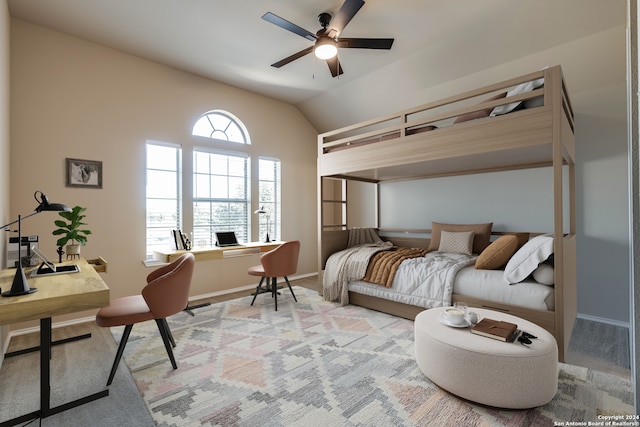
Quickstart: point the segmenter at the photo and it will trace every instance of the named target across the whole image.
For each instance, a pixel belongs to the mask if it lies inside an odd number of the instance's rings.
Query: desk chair
[[[277,311],[277,277],[282,277],[284,278],[295,301],[298,301],[292,289],[287,276],[296,273],[300,246],[300,242],[296,240],[287,242],[272,250],[261,255],[260,260],[262,264],[248,268],[248,274],[261,277],[260,281],[256,289],[251,305],[253,305],[258,294],[271,292],[272,296],[275,301],[275,311]],[[265,279],[267,279],[267,283],[264,290],[262,286]]]
[[[111,385],[131,331],[133,324],[155,319],[173,368],[177,370],[177,366],[172,349],[176,345],[167,322],[165,318],[184,310],[188,303],[188,298],[194,266],[195,258],[192,253],[185,253],[170,264],[156,269],[147,276],[147,284],[143,289],[141,295],[124,297],[113,300],[108,307],[101,308],[95,317],[97,325],[103,327],[125,326],[124,332],[120,342],[108,380],[107,386]]]

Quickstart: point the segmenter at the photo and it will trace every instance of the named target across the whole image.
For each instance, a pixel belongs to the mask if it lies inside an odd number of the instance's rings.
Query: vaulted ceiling
[[[338,56],[345,73],[333,79],[324,62],[309,54],[281,68],[273,68],[271,64],[311,45],[310,41],[261,19],[262,14],[269,11],[314,33],[321,28],[316,16],[324,11],[335,15],[344,0],[87,0],[8,0],[11,16],[132,54],[299,106],[333,90],[339,99],[340,90],[366,76],[396,64],[414,64],[417,57],[435,75],[442,79],[476,72],[488,66],[502,63],[623,24],[625,20],[626,0],[564,0],[368,0],[343,31],[342,37],[388,37],[396,39],[391,50],[341,49]],[[399,81],[416,73],[416,69],[400,69],[395,72]],[[313,111],[305,112],[312,124],[318,121]]]

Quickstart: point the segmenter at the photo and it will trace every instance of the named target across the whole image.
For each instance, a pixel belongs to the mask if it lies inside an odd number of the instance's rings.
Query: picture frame
[[[69,187],[92,188],[102,188],[102,161],[86,160],[80,159],[66,158],[66,186]]]

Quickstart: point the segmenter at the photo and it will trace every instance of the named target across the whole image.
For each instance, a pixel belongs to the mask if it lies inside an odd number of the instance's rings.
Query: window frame
[[[193,232],[193,237],[198,247],[203,245],[202,239],[206,240],[206,246],[211,246],[215,245],[214,234],[217,231],[235,231],[240,242],[252,241],[250,210],[251,206],[251,157],[249,153],[238,151],[226,150],[208,147],[199,146],[193,146],[192,155],[192,171],[193,189],[191,197],[191,212],[193,216],[192,226]],[[244,198],[218,197],[196,197],[197,185],[196,186],[197,174],[202,175],[207,175],[211,178],[212,176],[225,177],[229,178],[228,169],[226,174],[198,173],[196,169],[196,157],[197,153],[202,153],[230,157],[240,158],[244,160]],[[196,234],[196,228],[206,228],[196,224],[196,203],[207,203],[211,204],[222,203],[244,204],[244,222],[240,229],[232,227],[231,229],[216,229],[214,225],[210,222],[210,226],[208,239]]]
[[[191,135],[227,143],[233,143],[237,144],[250,145],[251,141],[247,130],[242,121],[230,112],[216,109],[202,114],[196,119],[192,128]],[[220,129],[216,129],[215,124],[210,117],[217,116],[229,121],[224,130]],[[212,130],[209,135],[204,135],[195,130],[204,122],[207,122],[210,126]],[[237,140],[232,137],[230,138],[227,132],[228,129],[232,124],[238,128],[239,134],[242,137]],[[214,134],[218,135],[223,134],[226,138],[218,138],[213,136]]]
[[[280,159],[272,156],[258,156],[258,175],[257,180],[258,186],[257,190],[258,194],[258,205],[260,209],[265,208],[269,215],[268,221],[258,220],[258,239],[264,240],[263,236],[269,235],[272,240],[281,240],[281,187],[282,163]],[[273,162],[273,167],[275,167],[273,180],[264,180],[261,165],[262,161],[269,162]],[[269,200],[263,199],[263,193],[262,188],[263,182],[273,183],[273,200]]]
[[[176,212],[175,227],[181,230],[183,219],[183,208],[182,204],[183,194],[183,185],[182,148],[180,144],[151,140],[147,140],[145,146],[145,259],[149,259],[153,258],[153,250],[166,248],[166,244],[150,244],[150,240],[155,237],[150,236],[149,230],[159,230],[166,229],[166,236],[162,241],[166,240],[170,246],[171,242],[171,234],[170,232],[173,228],[173,223],[171,228],[161,227],[151,227],[149,221],[150,216],[149,205],[149,200],[175,200]],[[153,197],[149,197],[149,146],[163,147],[175,149],[176,155],[176,164],[174,170],[153,168],[152,170],[159,171],[171,171],[175,173],[176,197],[171,199],[165,198]]]

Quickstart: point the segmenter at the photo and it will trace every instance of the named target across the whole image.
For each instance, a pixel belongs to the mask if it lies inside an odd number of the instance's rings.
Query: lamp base
[[[37,288],[29,288],[24,271],[19,263],[14,277],[12,285],[11,290],[4,292],[0,294],[3,297],[7,297],[25,295],[37,292]]]
[[[24,291],[15,292],[11,290],[9,291],[4,292],[0,295],[3,297],[7,297],[25,295],[37,292],[37,288],[29,288],[28,290]]]

